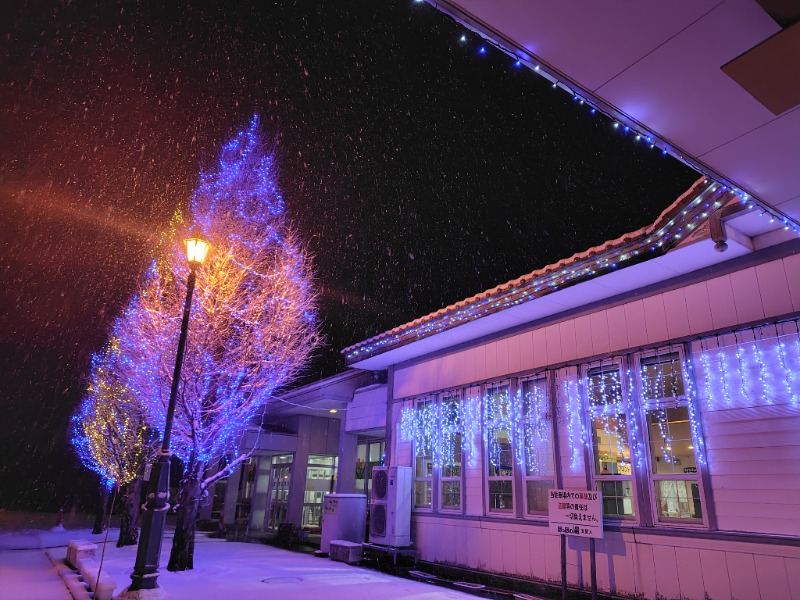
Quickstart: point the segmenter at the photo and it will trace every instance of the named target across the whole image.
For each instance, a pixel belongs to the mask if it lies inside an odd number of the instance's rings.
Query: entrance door
[[[267,514],[266,530],[277,531],[279,525],[285,522],[289,496],[289,490],[291,467],[293,455],[287,455],[273,456],[270,477],[269,500],[269,508]]]

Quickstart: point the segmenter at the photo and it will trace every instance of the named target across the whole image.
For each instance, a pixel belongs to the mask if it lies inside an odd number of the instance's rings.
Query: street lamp
[[[157,458],[152,467],[148,486],[146,510],[143,516],[141,535],[137,550],[137,556],[128,591],[134,591],[158,588],[159,561],[167,512],[169,508],[170,459],[171,455],[169,448],[172,426],[187,334],[192,298],[196,276],[196,270],[204,261],[209,249],[208,241],[196,235],[186,240],[187,252],[187,260],[190,267],[190,273],[187,280],[187,290],[172,382],[161,449]]]

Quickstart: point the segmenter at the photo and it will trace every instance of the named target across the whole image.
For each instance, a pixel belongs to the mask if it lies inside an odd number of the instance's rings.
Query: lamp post
[[[187,252],[187,260],[190,267],[190,273],[187,280],[187,290],[172,382],[161,449],[157,458],[152,467],[148,485],[146,511],[143,516],[141,533],[134,570],[131,575],[132,583],[127,590],[131,591],[154,589],[158,587],[159,561],[167,512],[169,508],[170,459],[171,453],[169,449],[172,426],[187,334],[192,298],[196,276],[196,269],[204,262],[210,245],[201,236],[194,236],[186,240]]]

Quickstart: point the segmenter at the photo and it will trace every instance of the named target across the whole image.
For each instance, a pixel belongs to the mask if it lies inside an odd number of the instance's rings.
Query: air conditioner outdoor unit
[[[369,539],[370,543],[396,547],[406,547],[411,545],[410,528],[412,481],[412,467],[394,466],[392,467],[374,467],[372,473],[372,482],[370,528]]]

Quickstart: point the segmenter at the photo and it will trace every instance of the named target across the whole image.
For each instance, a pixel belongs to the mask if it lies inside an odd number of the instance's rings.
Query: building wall
[[[353,396],[353,400],[348,404],[346,418],[346,431],[350,432],[384,429],[386,418],[387,384],[375,384],[356,390]]]
[[[714,539],[686,536],[676,537],[627,531],[606,531],[604,539],[597,540],[596,549],[598,587],[602,590],[612,590],[617,594],[648,598],[682,599],[795,600],[800,597],[800,550],[795,546],[785,546],[726,538]],[[422,560],[547,581],[556,584],[560,583],[560,542],[558,536],[546,534],[546,527],[512,521],[472,518],[445,518],[417,513],[414,518],[413,538]],[[580,538],[568,538],[567,569],[570,584],[590,586],[588,541]]]
[[[597,545],[597,572],[600,589],[649,598],[800,600],[800,400],[794,392],[800,385],[800,342],[786,354],[788,369],[780,363],[775,344],[762,339],[800,340],[796,324],[779,324],[778,319],[800,315],[800,255],[792,255],[726,274],[611,305],[570,318],[395,368],[391,412],[393,464],[414,466],[414,448],[400,437],[402,410],[413,406],[414,398],[457,387],[465,397],[481,394],[479,384],[546,370],[551,380],[575,381],[585,363],[609,356],[635,355],[639,349],[663,346],[681,338],[691,372],[707,464],[703,466],[704,522],[701,526],[655,525],[637,512],[635,521],[611,524]],[[473,464],[465,460],[462,479],[464,505],[459,515],[422,510],[414,511],[414,539],[421,559],[548,581],[560,580],[559,537],[548,532],[546,518],[487,516],[483,456]],[[564,488],[587,489],[585,452],[576,450],[566,398],[558,397],[558,449]],[[568,578],[573,585],[589,585],[588,541],[569,537]],[[734,333],[714,333],[746,324]],[[649,485],[637,472],[637,485]]]

